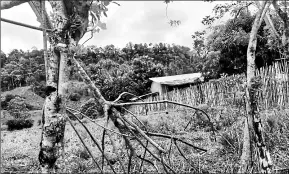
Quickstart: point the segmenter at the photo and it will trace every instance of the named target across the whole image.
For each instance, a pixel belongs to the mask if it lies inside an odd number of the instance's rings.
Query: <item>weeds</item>
[[[80,149],[78,149],[75,153],[76,156],[82,159],[87,160],[91,157],[90,156],[86,149],[82,148]]]
[[[20,130],[26,128],[31,128],[33,125],[34,120],[30,119],[14,119],[12,120],[8,120],[6,124],[7,124],[8,128],[9,131],[18,130]]]

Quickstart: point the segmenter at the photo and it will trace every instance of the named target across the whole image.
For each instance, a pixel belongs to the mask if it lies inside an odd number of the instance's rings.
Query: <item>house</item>
[[[204,80],[204,76],[203,78],[202,73],[192,73],[190,74],[186,74],[171,76],[158,77],[150,78],[151,82],[152,80],[151,88],[151,92],[159,92],[160,95],[173,89],[174,88],[179,88],[186,87],[199,82],[203,82]]]

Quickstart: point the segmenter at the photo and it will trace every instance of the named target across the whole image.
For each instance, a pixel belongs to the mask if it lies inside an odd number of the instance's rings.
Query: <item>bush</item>
[[[92,98],[91,98],[82,105],[80,111],[81,112],[86,115],[92,119],[94,119],[99,118],[103,116],[103,111],[101,106]]]
[[[82,96],[78,93],[72,93],[69,97],[70,100],[73,101],[79,101],[81,97]]]
[[[75,155],[82,159],[88,160],[90,157],[90,156],[87,150],[83,148],[79,149],[75,152]]]
[[[23,98],[16,96],[16,97],[10,100],[8,104],[7,109],[10,115],[14,117],[16,119],[25,119],[29,117],[30,117],[30,113],[29,115],[28,110],[26,103],[25,105],[25,100]]]
[[[33,125],[34,120],[30,119],[14,119],[12,120],[8,120],[6,124],[7,124],[8,128],[9,131],[18,130],[20,130],[26,128],[31,128]]]
[[[10,101],[11,100],[15,98],[17,96],[15,96],[11,94],[7,94],[5,97],[4,101],[1,101],[1,108],[4,110],[6,110],[8,106],[8,104]]]

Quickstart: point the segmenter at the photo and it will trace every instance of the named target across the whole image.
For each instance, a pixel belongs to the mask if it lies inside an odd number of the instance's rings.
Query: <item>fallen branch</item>
[[[128,92],[124,92],[120,94],[117,99],[114,100],[114,103],[118,102],[124,95],[130,95],[136,97],[138,97],[136,95]]]
[[[98,143],[94,138],[88,129],[82,122],[75,114],[68,110],[67,111],[67,112],[74,116],[78,121],[85,129],[89,135],[100,151],[108,163],[113,172],[116,173],[114,169],[110,163],[108,159],[104,153],[104,149],[101,149],[100,145]],[[100,169],[103,170],[103,169],[104,168]]]
[[[194,148],[202,151],[207,152],[207,150],[193,145],[179,138],[164,134],[158,133],[145,132],[147,135],[160,137],[172,139],[175,141],[178,141],[183,143]]]
[[[190,165],[196,172],[197,169],[190,163],[189,159],[186,158],[184,154],[184,153],[177,144],[176,140],[174,140],[174,143],[177,148],[177,149],[181,155]]]
[[[136,140],[138,141],[140,145],[146,149],[157,161],[161,162],[161,159],[159,158],[146,147],[148,146],[145,146],[142,142],[137,136],[135,132],[124,122],[127,122],[123,119],[122,118],[124,117],[120,117],[121,120],[123,120],[124,124],[130,132],[134,135]],[[174,173],[176,173],[172,168],[165,163],[163,164],[168,168]]]
[[[186,107],[196,110],[200,111],[201,112],[206,115],[207,118],[211,125],[211,128],[213,132],[215,139],[216,142],[216,135],[214,127],[208,114],[203,110],[197,107],[194,107],[189,105],[176,102],[167,100],[160,100],[160,101],[144,102],[134,102],[122,103],[114,104],[113,102],[112,106],[119,107],[129,106],[133,105],[137,105],[152,104],[163,103],[167,103],[174,104]]]
[[[79,134],[72,122],[68,116],[67,115],[67,119],[77,135],[83,145],[89,154],[90,156],[93,160],[93,161],[99,169],[101,172],[101,173],[105,173],[103,171],[98,164],[96,160],[93,156],[91,152],[84,142],[84,141]]]
[[[69,110],[73,110],[71,111],[77,112],[87,119],[92,122],[98,126],[102,127],[104,129],[112,132],[119,135],[127,137],[131,137],[132,139],[132,136],[120,133],[110,129],[97,123],[95,120],[93,120],[89,117],[81,112],[76,110],[69,107],[65,107]]]
[[[140,134],[147,140],[157,149],[161,152],[163,153],[167,152],[155,142],[149,137],[135,124],[124,117],[121,117],[119,116],[117,117],[124,121],[128,123]],[[113,108],[113,110],[117,110],[115,109]]]

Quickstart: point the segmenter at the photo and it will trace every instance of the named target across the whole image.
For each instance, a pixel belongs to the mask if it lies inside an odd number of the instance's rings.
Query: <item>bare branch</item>
[[[189,163],[192,168],[196,171],[198,170],[195,168],[196,167],[192,165],[188,159],[188,157],[187,159],[183,151],[182,152],[182,148],[181,150],[179,146],[178,146],[176,141],[174,139],[174,143],[177,148],[177,149],[181,155],[187,162],[188,163]]]
[[[267,12],[266,15],[264,19],[266,23],[271,29],[272,33],[274,34],[276,38],[280,38],[280,36],[275,27],[273,23],[269,14]],[[260,10],[261,6],[261,5],[259,1],[256,1],[256,4]]]
[[[265,16],[266,15],[270,5],[271,5],[271,3],[266,1],[264,2],[265,4],[265,6],[260,18],[259,25],[260,27],[261,25],[261,24]]]
[[[85,129],[89,135],[100,151],[108,163],[113,172],[116,173],[113,167],[109,161],[107,157],[104,152],[104,149],[101,148],[99,144],[94,138],[88,129],[76,115],[69,110],[67,110],[70,114],[74,116],[78,121]],[[103,169],[104,168],[100,169],[103,170]]]
[[[120,94],[116,100],[114,100],[115,103],[119,101],[124,95],[129,95],[137,97],[136,95],[128,92],[124,92]]]
[[[13,24],[18,25],[20,26],[29,28],[41,31],[47,30],[45,31],[50,32],[53,31],[51,29],[47,29],[43,28],[30,25],[19,22],[13,21],[8,19],[2,18],[1,17],[1,21],[2,21]]]
[[[84,142],[84,141],[81,137],[76,129],[73,124],[69,117],[67,117],[67,119],[77,135],[81,142],[84,146],[89,154],[93,160],[93,161],[100,170],[102,174],[103,173],[105,173],[103,171],[98,164],[96,160],[93,156],[91,152]]]
[[[211,127],[215,137],[215,141],[216,141],[216,137],[214,128],[213,123],[212,123],[210,118],[207,113],[203,110],[197,107],[195,107],[188,105],[180,103],[167,100],[160,100],[160,101],[144,102],[135,102],[123,103],[117,104],[113,103],[112,105],[118,107],[116,106],[124,107],[122,106],[138,105],[150,104],[165,103],[169,103],[178,105],[186,107],[200,111],[205,114],[207,118],[211,125]]]
[[[148,149],[146,144],[146,147],[141,140],[140,140],[138,136],[137,138],[137,134],[132,130],[133,129],[124,122],[126,122],[123,118],[125,117],[120,117],[121,120],[123,120],[124,124],[130,132],[134,135],[136,140],[138,141],[140,145],[146,149],[152,156],[153,157],[158,161],[161,162],[161,159],[159,158],[153,153],[149,150],[149,147]],[[173,173],[177,173],[172,169],[171,168],[171,167],[166,164],[165,165],[166,167],[170,169]],[[140,156],[136,156],[139,157],[141,160],[141,157]],[[155,166],[154,164],[155,168],[158,168]]]
[[[123,107],[121,108],[123,109],[127,112],[131,114],[141,125],[142,123],[142,127],[143,125],[146,130],[146,126],[143,124],[144,123],[140,121],[134,113],[130,111]]]
[[[45,1],[43,0],[39,0],[37,1],[30,1],[28,2],[30,6],[34,12],[37,18],[37,21],[41,23],[43,28],[53,29],[52,28],[52,24],[45,8]]]
[[[71,111],[77,112],[90,121],[106,130],[110,131],[116,134],[127,137],[131,137],[132,139],[132,136],[127,135],[117,132],[106,127],[99,124],[94,120],[93,120],[86,115],[81,112],[71,108],[67,107],[67,111],[72,114],[73,114]]]
[[[112,134],[110,133],[112,132],[107,132],[108,137],[109,136],[113,149],[113,151],[117,157],[119,163],[124,173],[126,173],[124,165],[121,159],[121,157],[123,153],[122,145],[123,141],[122,141],[123,139],[116,137]],[[116,119],[112,117],[109,117],[112,115],[109,112],[109,107],[108,105],[104,105],[104,114],[107,119],[107,121],[106,126],[112,128],[117,129],[117,128],[112,119]]]
[[[149,132],[146,131],[145,133],[150,136],[154,136],[161,137],[165,138],[172,139],[175,141],[178,141],[183,143],[189,146],[202,151],[207,152],[207,150],[193,145],[179,138],[172,136],[164,134],[159,133],[155,133]]]
[[[100,104],[104,104],[106,101],[102,95],[100,91],[91,80],[83,68],[75,58],[75,54],[76,55],[75,53],[72,59],[73,63],[74,62],[78,69],[78,72],[81,76],[86,84],[90,87],[93,92],[94,98],[97,100],[95,101],[99,101]]]
[[[164,153],[165,153],[165,150],[161,147],[154,141],[149,137],[135,124],[124,117],[121,117],[117,115],[117,117],[121,119],[122,120],[123,120],[128,123],[135,129],[147,140],[157,149],[161,152]],[[113,108],[113,111],[116,112],[117,112],[116,109]]]

